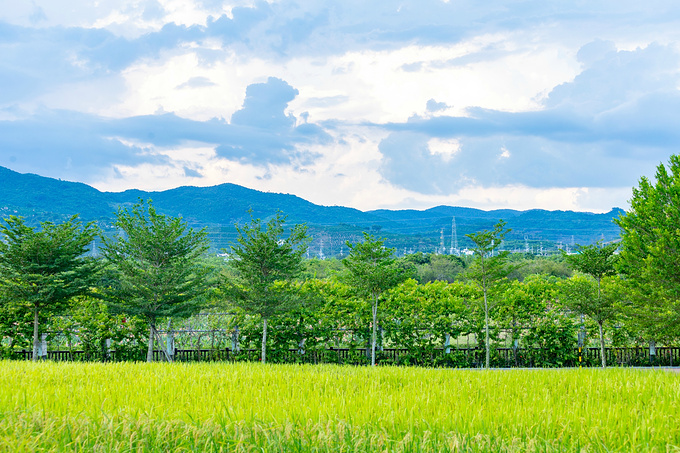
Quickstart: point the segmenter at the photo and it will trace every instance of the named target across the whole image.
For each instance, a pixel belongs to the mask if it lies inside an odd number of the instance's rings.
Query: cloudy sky
[[[206,186],[229,182],[264,191],[292,193],[318,204],[352,206],[363,210],[379,208],[425,208],[443,204],[484,208],[547,209],[607,211],[615,206],[626,207],[633,186],[680,147],[680,2],[648,0],[559,1],[383,0],[268,0],[0,0],[0,167],[86,183],[103,190],[117,191],[132,188],[159,190],[185,185]]]

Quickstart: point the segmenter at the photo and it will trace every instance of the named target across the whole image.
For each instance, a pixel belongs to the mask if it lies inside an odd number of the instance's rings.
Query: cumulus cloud
[[[296,127],[296,118],[284,112],[289,104],[300,92],[281,79],[270,77],[266,83],[251,84],[247,89],[243,107],[232,115],[231,123],[235,139],[216,148],[218,156],[258,165],[287,164],[295,162],[310,163],[317,155],[305,149],[305,145],[316,143],[329,143],[332,139],[320,126],[306,123]]]
[[[264,167],[272,165],[298,165],[312,162],[318,154],[309,150],[313,145],[329,143],[332,139],[319,125],[308,123],[296,126],[297,118],[285,113],[286,106],[299,92],[283,80],[270,77],[267,82],[253,84],[248,87],[242,109],[234,113],[230,123],[220,119],[197,121],[183,118],[171,112],[123,118],[107,118],[70,111],[44,111],[28,118],[0,121],[0,165],[51,176],[72,178],[87,173],[90,178],[103,174],[116,165],[167,164],[171,159],[160,151],[186,146],[192,143],[202,143],[213,146],[218,157]],[[201,178],[200,171],[184,166],[184,176]]]
[[[209,87],[217,85],[207,77],[197,76],[198,77],[193,77],[186,81],[176,87],[176,89],[183,89],[202,88]]]
[[[0,163],[14,169],[79,180],[92,180],[95,175],[125,167],[117,173],[124,178],[131,170],[173,165],[175,173],[191,180],[217,176],[213,163],[246,170],[269,184],[286,171],[339,173],[334,164],[342,160],[342,174],[358,174],[349,190],[362,190],[376,198],[436,200],[475,187],[513,187],[569,193],[572,187],[628,187],[680,145],[680,57],[677,50],[680,3],[655,0],[646,3],[608,0],[592,5],[530,1],[447,2],[439,0],[404,0],[397,3],[353,0],[303,1],[198,0],[187,2],[160,0],[114,0],[103,2],[80,0],[9,2],[0,12],[0,119]],[[201,163],[180,155],[201,148]]]
[[[288,130],[295,124],[295,118],[290,115],[286,115],[284,111],[290,103],[300,92],[281,79],[270,77],[266,83],[251,84],[247,89],[243,108],[232,115],[231,123],[237,125],[265,128],[277,130]]]
[[[101,133],[106,123],[102,119],[75,112],[63,111],[43,111],[27,119],[0,121],[0,165],[10,167],[15,170],[76,180],[82,180],[84,175],[88,175],[87,179],[99,177],[116,164],[137,165],[145,163],[162,164],[167,162],[165,156],[154,154],[140,146],[131,145]]]
[[[184,174],[186,177],[197,178],[202,178],[203,176],[200,172],[194,169],[192,169],[188,167],[184,167]]]
[[[157,58],[161,51],[191,45],[200,48],[215,39],[219,40],[222,50],[230,49],[244,55],[272,58],[289,58],[302,55],[325,56],[361,49],[379,50],[410,45],[451,45],[479,34],[507,33],[550,25],[562,34],[573,33],[573,23],[596,30],[615,25],[612,21],[602,22],[608,13],[606,8],[590,10],[564,4],[558,13],[549,2],[530,1],[509,6],[501,1],[486,2],[482,5],[436,0],[405,0],[396,5],[390,2],[368,4],[359,1],[301,2],[294,0],[275,2],[260,1],[230,8],[228,14],[211,15],[229,7],[213,0],[196,3],[195,7],[202,12],[204,20],[193,23],[179,23],[175,20],[167,20],[169,9],[157,0],[138,2],[116,1],[94,7],[88,2],[54,1],[41,5],[33,4],[33,8],[17,15],[10,11],[0,14],[0,21],[5,20],[4,26],[18,26],[20,32],[13,44],[25,47],[37,42],[67,49],[81,59],[110,70],[121,70],[141,58]],[[630,2],[616,2],[618,28],[650,27],[662,17],[677,17],[680,6],[666,3],[653,6]],[[463,65],[498,58],[509,53],[507,49],[492,45],[450,60],[441,61],[439,65]],[[138,33],[130,36],[119,33],[120,21],[125,21],[127,27],[139,26]],[[31,16],[32,23],[45,22],[49,24],[38,33],[20,18]],[[418,71],[424,67],[423,62],[404,63],[403,70]],[[99,25],[102,14],[118,18]],[[656,9],[660,12],[650,19],[649,10]]]
[[[385,157],[380,170],[383,176],[398,186],[424,193],[454,193],[466,184],[501,185],[521,184],[531,187],[620,187],[635,181],[642,171],[649,171],[658,161],[666,159],[669,150],[680,146],[680,78],[680,56],[674,47],[655,44],[630,51],[617,51],[611,42],[595,41],[582,47],[578,54],[584,69],[573,81],[556,86],[545,99],[543,110],[531,112],[507,112],[476,108],[470,108],[466,117],[415,118],[406,123],[388,125],[394,132],[380,144],[380,149]],[[450,156],[425,151],[429,137],[448,137],[457,139],[460,145],[459,151]]]
[[[440,111],[445,110],[449,107],[446,103],[442,102],[438,102],[433,99],[429,99],[426,104],[426,108],[428,112],[436,112]]]
[[[34,3],[36,2],[31,2],[33,3],[33,10],[29,16],[29,19],[30,23],[34,25],[40,22],[48,20],[43,8],[42,8]]]

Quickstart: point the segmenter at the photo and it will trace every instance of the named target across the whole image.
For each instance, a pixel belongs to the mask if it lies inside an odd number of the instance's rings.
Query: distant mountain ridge
[[[424,210],[376,210],[364,212],[353,208],[316,205],[295,195],[263,192],[228,183],[207,187],[185,186],[163,191],[151,192],[132,190],[121,192],[102,192],[85,184],[58,180],[31,174],[21,174],[0,166],[0,216],[21,215],[32,225],[42,221],[61,221],[77,213],[83,221],[95,221],[106,231],[110,231],[117,207],[134,204],[138,199],[151,199],[159,212],[174,216],[180,215],[193,226],[207,228],[215,249],[227,247],[236,238],[234,224],[249,221],[251,210],[253,217],[265,219],[280,211],[287,215],[289,224],[306,223],[313,238],[309,256],[334,256],[346,253],[345,241],[359,241],[364,230],[385,238],[388,246],[397,247],[398,254],[413,252],[450,252],[457,242],[459,249],[470,245],[464,234],[490,228],[502,217],[513,230],[504,244],[507,249],[524,250],[528,247],[534,251],[553,248],[560,243],[565,247],[578,243],[587,244],[602,239],[609,241],[619,239],[619,229],[611,220],[624,212],[617,208],[605,214],[564,211],[531,210],[521,211],[507,209],[487,211],[463,207],[439,206]],[[444,246],[442,250],[442,233],[444,237]]]

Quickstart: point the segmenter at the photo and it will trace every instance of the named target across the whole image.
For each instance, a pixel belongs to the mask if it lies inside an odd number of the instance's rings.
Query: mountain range
[[[96,221],[106,235],[115,233],[112,225],[118,208],[132,205],[140,199],[151,200],[158,211],[171,216],[180,216],[193,227],[207,229],[214,251],[228,247],[236,238],[235,224],[249,221],[251,217],[267,219],[279,211],[286,215],[288,224],[306,223],[313,240],[310,246],[310,256],[337,256],[348,252],[344,242],[361,240],[363,231],[385,238],[387,246],[396,247],[398,255],[420,251],[446,253],[472,245],[464,235],[491,227],[502,218],[512,230],[502,247],[512,250],[540,253],[581,244],[589,244],[599,240],[610,241],[619,239],[619,228],[611,221],[625,212],[617,207],[604,214],[583,212],[535,210],[522,211],[506,209],[488,211],[463,207],[439,206],[424,210],[383,210],[363,211],[345,207],[316,205],[294,195],[263,192],[228,183],[209,187],[184,187],[154,192],[131,190],[120,192],[103,192],[85,184],[65,181],[29,174],[22,174],[0,166],[0,217],[19,214],[32,226],[44,221],[60,222],[77,213],[83,221]]]

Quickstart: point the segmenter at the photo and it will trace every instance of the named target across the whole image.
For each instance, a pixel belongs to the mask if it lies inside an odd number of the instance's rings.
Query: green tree
[[[503,302],[497,306],[496,315],[505,327],[511,329],[513,342],[518,343],[523,329],[533,326],[537,320],[545,316],[548,310],[548,306],[557,299],[557,286],[554,278],[539,274],[529,276],[521,282],[517,280],[511,280],[503,292],[502,296]]]
[[[576,333],[577,327],[572,318],[565,315],[562,310],[550,308],[543,315],[534,319],[524,336],[524,341],[527,347],[526,353],[535,366],[560,367],[575,359]]]
[[[483,292],[484,311],[485,349],[485,366],[489,369],[490,363],[489,313],[491,305],[489,299],[490,291],[497,288],[502,281],[507,281],[507,277],[514,268],[508,264],[508,251],[494,252],[499,248],[504,237],[511,230],[505,228],[506,223],[501,220],[492,229],[465,235],[475,244],[473,249],[475,258],[472,265],[468,268],[467,277],[477,282]]]
[[[438,281],[446,281],[450,283],[454,282],[457,275],[464,271],[465,263],[460,257],[448,255],[444,255],[430,254],[426,263],[418,264],[416,259],[412,260],[416,266],[416,278],[420,283],[424,283]],[[400,260],[410,261],[403,258]]]
[[[618,302],[621,297],[621,287],[619,277],[602,277],[599,282],[592,277],[578,274],[561,282],[562,303],[566,308],[589,317],[596,322],[599,328],[599,336],[602,368],[606,367],[604,325],[617,319],[620,313]]]
[[[433,365],[422,360],[428,356],[433,357],[435,348],[443,346],[447,354],[450,354],[451,340],[457,339],[466,329],[465,319],[468,311],[463,298],[455,293],[455,286],[444,281],[429,282],[425,284],[419,284],[413,279],[409,279],[389,291],[384,298],[383,309],[383,321],[380,325],[385,327],[387,338],[391,340],[395,347],[405,348],[409,351],[406,357],[413,364]]]
[[[564,255],[568,262],[577,270],[594,278],[596,282],[596,294],[590,294],[586,282],[572,277],[564,286],[566,297],[566,305],[570,308],[590,317],[598,323],[599,328],[602,368],[606,367],[604,331],[603,323],[617,316],[618,311],[615,300],[610,297],[602,297],[602,279],[616,274],[616,264],[618,257],[615,253],[620,245],[616,243],[604,245],[599,240],[596,244],[585,246],[578,246],[578,253],[571,255]]]
[[[515,279],[521,281],[533,275],[543,275],[561,278],[570,278],[573,274],[573,270],[564,257],[560,254],[546,257],[540,256],[527,255],[518,253],[512,253],[509,257],[509,262],[518,266],[512,273],[508,275],[508,279]]]
[[[375,365],[375,355],[377,332],[377,322],[378,302],[381,295],[386,291],[410,277],[404,268],[399,266],[394,257],[394,249],[385,249],[383,239],[377,239],[368,233],[364,233],[364,242],[353,244],[348,241],[349,255],[342,261],[348,272],[348,283],[355,289],[359,296],[370,300],[372,308],[371,364]]]
[[[33,327],[33,318],[32,313],[28,310],[23,309],[8,298],[3,297],[0,293],[0,338],[3,338],[0,342],[0,358],[6,358],[11,359],[15,350],[29,348],[32,343]]]
[[[677,265],[680,252],[680,163],[680,156],[672,155],[669,160],[668,168],[661,163],[657,168],[654,182],[643,176],[637,188],[633,188],[630,210],[615,221],[621,229],[622,242],[619,267],[632,291],[633,307],[637,320],[648,334],[657,338],[677,339],[680,335],[680,266]]]
[[[261,362],[266,363],[267,324],[272,317],[294,306],[298,300],[297,290],[293,282],[305,269],[303,258],[308,246],[307,226],[295,224],[287,238],[283,239],[285,217],[278,213],[263,226],[261,219],[251,219],[250,223],[240,227],[236,226],[238,234],[237,243],[230,248],[233,258],[230,262],[231,267],[236,270],[236,278],[226,280],[225,290],[234,303],[250,314],[259,315],[262,319],[262,339]]]
[[[76,341],[78,349],[84,352],[84,360],[118,361],[127,360],[140,360],[144,355],[147,326],[146,321],[140,318],[127,316],[123,314],[112,314],[104,301],[99,298],[87,297],[76,297],[66,315],[52,318],[49,326],[51,330],[60,332],[66,346],[71,354],[71,360],[74,360],[73,351]],[[115,358],[109,355],[109,351],[115,351]]]
[[[113,270],[113,282],[104,289],[111,308],[133,316],[140,316],[148,322],[149,332],[147,354],[147,361],[153,361],[154,339],[157,335],[156,326],[159,318],[171,317],[187,317],[199,311],[210,284],[209,277],[211,269],[201,259],[209,247],[206,230],[193,231],[181,218],[159,214],[150,202],[141,200],[129,209],[119,208],[114,226],[123,233],[114,238],[104,239],[103,254]]]
[[[33,361],[37,360],[39,337],[39,327],[41,318],[63,312],[68,306],[72,298],[90,293],[93,284],[96,280],[99,265],[97,261],[84,255],[88,252],[88,246],[99,232],[93,223],[82,225],[75,215],[62,224],[43,222],[38,229],[27,226],[22,218],[11,215],[0,228],[2,239],[0,243],[0,296],[9,304],[32,313],[33,321]]]

